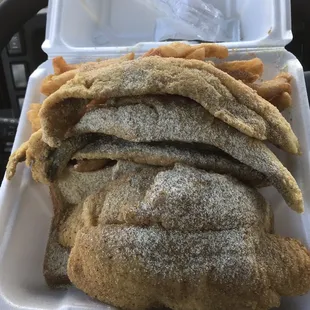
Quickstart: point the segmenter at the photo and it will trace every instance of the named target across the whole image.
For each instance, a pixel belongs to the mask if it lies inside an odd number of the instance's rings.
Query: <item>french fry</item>
[[[71,70],[77,69],[80,65],[78,64],[68,64],[64,59],[62,56],[57,56],[59,57],[55,57],[52,62],[54,71],[55,74],[58,75]]]
[[[286,92],[285,92],[280,95],[270,100],[270,102],[278,108],[280,112],[288,108],[292,105],[292,99],[290,94]]]
[[[157,48],[153,48],[144,54],[142,57],[158,56],[162,57],[166,57],[183,58],[190,59],[203,60],[210,57],[214,57],[222,59],[228,57],[228,51],[226,47],[217,44],[207,43],[200,44],[192,46],[184,43],[175,42],[168,45],[164,45]]]
[[[227,73],[233,77],[238,80],[240,80],[246,83],[252,83],[256,81],[261,76],[263,72],[264,66],[262,62],[259,58],[254,58],[254,59],[242,61],[234,61],[224,62],[216,65],[217,68]]]
[[[291,79],[292,78],[290,74],[286,73],[281,73],[273,79],[272,80],[264,81],[263,83],[257,84],[250,84],[249,86],[255,90],[256,90],[259,95],[264,98],[268,100],[270,100],[280,95],[285,92],[289,93],[290,95],[291,91],[291,87],[290,83]]]
[[[195,50],[189,54],[184,58],[189,59],[203,60],[201,61],[205,60],[205,50],[202,46],[201,48],[199,48]]]
[[[270,102],[274,105],[281,111],[291,106],[292,100],[290,95],[292,90],[290,84],[292,77],[289,73],[281,73],[272,80],[265,81],[259,84],[252,83],[248,84],[251,88],[255,90],[259,95]]]

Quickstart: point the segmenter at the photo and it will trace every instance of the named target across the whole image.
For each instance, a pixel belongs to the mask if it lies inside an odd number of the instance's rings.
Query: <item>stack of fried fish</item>
[[[263,63],[257,58],[246,61],[205,61],[211,57],[223,59],[229,55],[225,47],[213,44],[188,45],[180,43],[172,43],[149,51],[137,59],[133,53],[118,58],[79,64],[67,64],[61,56],[53,60],[55,74],[45,77],[41,90],[47,97],[42,104],[32,104],[28,116],[32,124],[33,134],[11,157],[7,169],[7,177],[12,179],[18,163],[24,161],[30,166],[34,180],[49,185],[55,212],[45,258],[44,273],[49,286],[60,286],[73,284],[94,298],[123,309],[137,310],[164,306],[175,310],[266,309],[279,306],[281,296],[301,295],[310,290],[310,258],[308,250],[296,240],[275,235],[273,231],[273,214],[270,206],[256,188],[273,185],[283,197],[289,207],[298,212],[303,212],[303,197],[295,179],[265,144],[266,140],[285,151],[297,156],[301,152],[298,140],[281,112],[291,105],[291,75],[283,72],[270,81],[258,82],[263,72]]]

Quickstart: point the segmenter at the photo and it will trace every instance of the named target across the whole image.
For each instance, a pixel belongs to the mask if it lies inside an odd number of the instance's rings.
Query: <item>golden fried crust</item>
[[[182,146],[158,145],[151,146],[147,144],[130,142],[108,136],[98,136],[90,134],[85,134],[74,136],[62,142],[61,146],[55,150],[42,141],[41,137],[38,139],[31,138],[26,156],[17,161],[12,161],[10,164],[11,169],[21,161],[25,160],[32,170],[33,178],[37,181],[48,184],[62,177],[63,173],[71,158],[78,161],[71,170],[78,172],[89,172],[102,169],[116,161],[122,160],[131,161],[138,164],[145,164],[156,166],[170,167],[177,163],[182,163],[186,164],[209,171],[213,171],[218,173],[231,175],[247,183],[257,187],[269,186],[270,184],[266,176],[252,168],[239,162],[218,149],[206,145],[202,151],[189,149],[189,145]],[[123,101],[127,103],[127,100],[119,100],[118,103]],[[82,147],[87,144],[85,148]]]
[[[295,154],[300,152],[298,141],[289,124],[274,106],[256,94],[252,89],[211,65],[200,61],[179,59],[175,58],[148,57],[144,58],[79,74],[62,88],[50,96],[44,101],[40,114],[43,131],[43,139],[52,146],[59,145],[65,134],[72,125],[72,121],[65,122],[59,119],[60,104],[64,115],[74,117],[82,110],[86,103],[79,108],[68,104],[65,99],[73,98],[97,99],[133,95],[158,94],[176,94],[191,98],[199,103],[207,110],[216,117],[249,136],[262,140],[268,140],[285,150]]]
[[[189,146],[180,147],[165,145],[152,146],[144,143],[136,143],[114,138],[104,137],[88,145],[74,154],[73,158],[79,160],[85,160],[87,166],[87,160],[98,160],[102,159],[123,160],[129,161],[140,164],[145,164],[155,166],[170,167],[177,163],[182,163],[208,171],[231,175],[244,182],[259,187],[269,185],[266,177],[262,174],[248,166],[240,163],[217,149],[208,151],[208,150],[201,151],[185,148]]]
[[[91,159],[87,160],[81,159],[83,160],[77,160],[77,162],[74,166],[73,169],[79,172],[85,172],[96,171],[102,169],[107,166],[108,162],[109,164],[109,159]]]
[[[189,310],[193,309],[214,310],[227,309],[238,310],[267,309],[280,306],[280,295],[304,294],[310,287],[309,267],[310,263],[309,253],[304,247],[294,240],[264,234],[252,229],[244,229],[224,231],[214,231],[195,233],[170,232],[157,227],[139,227],[123,225],[101,225],[80,231],[70,255],[68,265],[68,274],[70,279],[76,286],[97,299],[123,309],[146,309],[152,306],[166,306],[172,309]]]
[[[84,225],[89,226],[95,226],[101,224],[121,224],[125,223],[137,226],[144,226],[159,223],[162,228],[169,230],[177,230],[185,232],[214,231],[258,226],[266,232],[272,232],[273,227],[272,220],[272,211],[262,196],[254,189],[249,187],[232,177],[211,173],[184,165],[177,164],[172,168],[145,166],[138,170],[121,175],[116,180],[111,180],[104,185],[99,192],[95,192],[86,198],[83,205]],[[218,210],[213,208],[216,203]]]
[[[18,164],[18,163],[22,162],[26,160],[26,152],[28,148],[30,142],[26,141],[14,152],[11,155],[7,164],[6,169],[6,176],[8,180],[11,180],[13,176],[14,176],[16,172],[16,168]]]
[[[85,134],[98,133],[115,136],[125,140],[136,142],[171,141],[194,142],[215,146],[263,175],[283,196],[289,206],[298,212],[303,212],[303,201],[301,192],[294,178],[268,148],[260,141],[247,137],[224,123],[215,119],[204,109],[195,102],[190,102],[185,98],[149,97],[140,99],[136,104],[96,109],[86,113],[72,131],[73,137]],[[156,151],[156,156],[144,156],[144,152],[152,153],[152,148],[147,147],[140,150],[129,148],[128,152],[122,154],[119,150],[113,155],[110,151],[111,159],[128,159],[143,163],[159,165],[171,162],[171,152],[167,154],[160,149]],[[46,171],[51,171],[56,177],[66,165],[73,153],[65,148],[59,147],[54,154],[66,154],[66,156],[57,156],[56,160],[53,156],[48,156],[50,150],[37,162],[40,169],[40,163],[44,169],[36,170],[43,175],[43,181],[46,177]],[[199,165],[199,167],[232,173],[238,177],[243,178],[241,173],[234,173],[234,165],[228,165],[226,169],[224,162],[220,161],[214,166],[210,157],[204,162],[205,166]],[[178,152],[174,156],[173,162],[183,162],[191,164],[191,156]],[[37,154],[42,154],[50,146],[39,147]],[[194,161],[194,165],[202,164],[202,158],[197,157]],[[250,176],[244,169],[245,175]],[[73,151],[78,149],[70,147]]]
[[[263,235],[272,231],[272,213],[269,206],[258,192],[231,177],[201,171],[194,168],[179,165],[171,170],[162,170],[158,168],[146,167],[112,181],[99,192],[88,197],[83,206],[84,227],[77,233],[68,264],[68,274],[71,281],[90,295],[101,300],[126,309],[144,309],[150,306],[167,306],[173,309],[215,309],[249,309],[258,304],[265,305],[266,301],[272,305],[278,305],[279,296],[268,290],[270,284],[266,282],[266,275],[262,274],[256,260],[259,256],[255,251],[255,245]],[[219,296],[224,297],[224,293],[229,295],[225,298],[218,300]]]
[[[112,181],[99,192],[88,197],[84,204],[84,225],[75,236],[74,244],[69,257],[67,273],[72,283],[90,295],[104,302],[123,309],[134,310],[165,306],[173,309],[186,310],[194,309],[211,310],[229,309],[236,310],[269,309],[280,305],[280,297],[304,294],[310,289],[310,258],[309,251],[294,239],[272,235],[272,212],[265,200],[253,189],[246,186],[233,178],[205,172],[189,167],[179,165],[171,170],[157,171],[150,167]]]
[[[42,183],[49,184],[54,181],[61,176],[61,174],[66,167],[72,156],[75,152],[89,143],[93,142],[96,137],[91,134],[88,134],[70,138],[64,141],[62,147],[57,149],[54,149],[50,147],[40,139],[30,142],[29,147],[27,153],[26,163],[30,166],[31,164],[32,175],[35,180]]]
[[[53,64],[55,72],[55,74],[49,75],[43,80],[41,85],[40,92],[45,95],[48,96],[59,89],[62,85],[66,84],[69,80],[73,79],[78,72],[83,72],[109,66],[116,63],[130,60],[134,59],[134,53],[129,53],[119,58],[103,60],[102,61],[94,62],[83,63],[78,65],[71,65],[63,63],[64,59],[56,58]]]
[[[212,145],[228,154],[243,163],[264,174],[272,185],[280,192],[290,207],[298,212],[303,212],[303,201],[302,194],[294,178],[273,153],[268,148],[265,144],[258,140],[249,137],[243,134],[221,121],[216,119],[197,103],[185,98],[173,99],[165,97],[160,99],[158,98],[149,99],[148,102],[141,101],[134,105],[129,105],[107,108],[100,108],[86,113],[72,131],[72,135],[79,135],[85,133],[93,132],[116,136],[122,139],[134,142],[175,141],[180,141],[190,143],[196,142],[206,145]]]
[[[12,153],[9,159],[6,169],[7,169],[6,173],[6,177],[10,180],[14,175],[15,174],[18,163],[25,161],[28,166],[30,166],[33,160],[44,143],[42,141],[42,131],[40,128],[39,130],[32,134],[28,141],[24,142],[14,153]]]
[[[69,257],[67,273],[72,283],[90,295],[104,302],[123,309],[136,310],[165,306],[172,309],[187,310],[193,309],[212,310],[228,309],[245,310],[259,309],[266,310],[280,305],[280,296],[286,296],[304,294],[310,289],[310,254],[298,241],[288,238],[283,238],[272,234],[273,219],[271,209],[259,193],[231,177],[206,172],[178,164],[175,168],[161,171],[151,167],[141,168],[108,183],[99,193],[90,195],[84,202],[82,216],[84,224],[74,236],[74,244]]]
[[[264,98],[269,100],[277,96],[278,96],[284,92],[291,93],[291,86],[290,84],[292,77],[289,73],[282,73],[277,76],[274,79],[265,81],[259,84],[252,84],[251,87],[256,90],[259,95]]]

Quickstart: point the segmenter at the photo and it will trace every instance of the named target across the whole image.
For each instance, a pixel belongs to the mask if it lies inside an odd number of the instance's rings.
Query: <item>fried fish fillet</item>
[[[83,220],[86,227],[107,224],[128,224],[142,226],[146,226],[158,223],[166,230],[178,230],[191,232],[200,231],[234,229],[256,225],[262,228],[267,232],[271,232],[273,228],[271,209],[264,199],[255,189],[245,185],[231,176],[211,173],[181,164],[177,164],[173,167],[165,168],[144,165],[128,173],[124,173],[106,183],[99,192],[95,192],[86,198],[83,204]],[[221,202],[220,210],[215,211],[218,202]],[[228,213],[231,218],[231,221],[226,218]]]
[[[268,185],[268,181],[264,175],[245,165],[234,159],[223,152],[213,150],[209,151],[200,151],[167,145],[151,145],[143,143],[136,143],[130,142],[120,139],[109,137],[104,137],[88,145],[74,154],[72,158],[78,160],[98,160],[102,159],[121,160],[129,161],[140,164],[145,164],[155,166],[170,167],[177,163],[181,163],[208,171],[231,175],[253,186],[263,186]]]
[[[287,296],[305,294],[309,289],[309,253],[297,240],[271,235],[264,235],[252,229],[213,231],[198,233],[185,233],[178,231],[170,232],[155,226],[145,228],[126,225],[100,225],[88,229],[84,228],[78,234],[69,258],[68,275],[73,284],[91,296],[122,309],[139,310],[164,306],[174,310],[220,310],[224,309],[241,310],[267,310],[280,305],[280,295]]]
[[[255,89],[259,95],[268,100],[269,100],[276,97],[280,95],[284,92],[291,94],[292,88],[291,90],[291,85],[290,83],[292,79],[292,77],[289,73],[283,72],[282,72],[274,78],[275,79],[265,81],[261,83],[257,83],[251,84],[251,88]]]
[[[62,147],[58,148],[52,148],[42,141],[42,132],[39,130],[31,136],[29,140],[25,143],[16,151],[12,154],[7,165],[7,178],[10,179],[14,176],[16,169],[17,163],[25,161],[28,166],[31,166],[32,176],[35,181],[48,184],[55,180],[59,173],[65,169],[73,154],[81,148],[97,139],[97,135],[93,134],[85,134],[70,138],[62,142]]]
[[[68,204],[75,205],[79,204],[84,201],[87,197],[93,193],[96,193],[112,180],[115,180],[124,175],[131,174],[140,170],[145,167],[145,165],[141,165],[126,161],[119,160],[114,166],[110,166],[103,169],[97,171],[87,172],[78,172],[73,169],[68,168],[61,177],[50,186],[54,187],[57,191],[57,195],[61,197],[62,201]],[[159,168],[163,170],[167,168],[164,167],[159,167]],[[158,169],[158,167],[154,167],[154,169]]]
[[[26,152],[26,155],[20,156],[21,159],[12,161],[8,164],[8,176],[12,177],[17,163],[25,160],[28,166],[31,166],[33,179],[44,184],[49,184],[61,177],[63,172],[71,160],[77,160],[77,164],[73,165],[73,170],[80,172],[87,172],[94,171],[105,168],[114,160],[120,160],[131,161],[140,164],[145,164],[159,166],[171,166],[177,163],[183,163],[203,169],[219,173],[232,175],[241,180],[254,186],[260,187],[269,185],[268,181],[265,175],[239,162],[218,149],[214,148],[209,150],[204,149],[200,151],[189,148],[191,145],[181,146],[139,144],[108,136],[87,133],[80,135],[74,136],[63,141],[59,148],[52,148],[42,141],[42,139],[36,139],[30,138]],[[16,157],[14,152],[12,158]]]
[[[134,53],[130,53],[119,58],[109,59],[96,62],[92,62],[84,63],[77,65],[73,65],[77,67],[73,69],[73,66],[68,65],[71,70],[66,69],[62,70],[56,67],[55,74],[49,75],[43,80],[41,85],[40,92],[45,95],[48,96],[57,90],[63,85],[67,83],[69,80],[73,79],[78,72],[83,72],[93,70],[100,68],[105,67],[112,65],[116,63],[130,60],[134,59]],[[55,69],[55,64],[54,67]]]
[[[288,238],[282,238],[272,234],[272,213],[269,206],[257,192],[231,177],[208,173],[184,166],[178,166],[171,170],[163,171],[156,174],[139,172],[112,182],[109,187],[88,199],[84,206],[94,221],[84,218],[85,222],[75,236],[68,263],[68,275],[72,283],[89,295],[109,304],[123,309],[136,310],[165,306],[175,310],[190,310],[194,309],[209,310],[231,309],[242,310],[266,310],[280,305],[280,296],[286,296],[304,294],[310,289],[310,254],[298,241]]]
[[[287,151],[296,154],[300,152],[299,143],[289,124],[275,107],[261,97],[254,91],[243,83],[234,79],[224,72],[209,64],[199,61],[174,58],[148,57],[130,61],[124,62],[95,70],[77,74],[74,79],[70,81],[60,89],[45,100],[40,112],[41,123],[43,130],[43,140],[51,146],[59,146],[69,128],[75,124],[77,115],[82,112],[87,102],[79,105],[73,105],[65,99],[73,98],[93,99],[152,94],[175,94],[190,98],[201,104],[209,112],[216,117],[249,136],[262,140],[267,140]],[[60,110],[64,117],[59,117]]]
[[[294,178],[265,144],[258,140],[249,137],[215,118],[197,103],[186,98],[164,97],[147,97],[137,98],[137,104],[106,108],[99,108],[86,113],[69,134],[76,135],[87,133],[100,133],[108,135],[112,135],[125,140],[136,142],[168,141],[195,142],[214,146],[241,162],[263,174],[267,179],[282,195],[289,206],[297,212],[303,212],[303,201],[302,194]]]
[[[87,214],[83,216],[83,203],[86,197],[101,190],[108,183],[126,175],[138,172],[147,167],[129,162],[119,161],[115,165],[115,166],[93,172],[87,172],[81,173],[67,167],[65,174],[50,185],[50,195],[52,199],[54,211],[54,215],[51,229],[46,251],[44,263],[44,274],[47,284],[51,287],[60,287],[67,286],[71,284],[66,271],[70,249],[74,244],[76,233],[84,226],[84,222],[83,218],[87,218]]]

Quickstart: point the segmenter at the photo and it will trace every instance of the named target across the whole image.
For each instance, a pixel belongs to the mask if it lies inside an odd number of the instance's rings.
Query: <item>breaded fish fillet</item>
[[[124,62],[95,70],[78,73],[75,77],[46,99],[40,111],[41,125],[43,129],[43,140],[51,146],[59,146],[66,133],[76,122],[89,100],[93,99],[152,94],[164,94],[181,95],[192,99],[199,103],[208,111],[217,118],[249,136],[262,140],[268,140],[286,151],[296,154],[300,152],[299,143],[290,126],[275,106],[258,95],[254,90],[210,64],[201,61],[176,58],[147,57],[131,61]],[[71,98],[88,99],[72,104]]]
[[[33,179],[42,183],[49,184],[62,177],[63,172],[67,167],[71,160],[77,160],[78,164],[73,167],[70,171],[90,172],[105,168],[107,162],[102,162],[103,159],[110,160],[120,160],[131,161],[140,164],[145,164],[159,166],[172,166],[176,163],[182,163],[186,164],[209,171],[213,171],[219,173],[232,175],[241,180],[251,185],[260,187],[270,185],[265,175],[242,163],[216,148],[212,148],[206,145],[206,149],[200,151],[193,149],[195,145],[178,146],[162,145],[153,145],[142,143],[135,143],[109,136],[87,133],[68,138],[57,148],[52,148],[40,139],[30,138],[24,155],[22,152],[25,148],[23,147],[13,154],[7,168],[7,174],[11,179],[16,169],[16,165],[20,162],[25,160],[31,168]]]
[[[294,178],[265,144],[258,140],[245,135],[221,121],[215,118],[197,103],[186,98],[172,98],[165,96],[138,100],[136,105],[127,105],[116,107],[95,109],[85,114],[80,121],[69,134],[76,135],[87,133],[101,133],[118,137],[129,141],[138,142],[168,141],[195,142],[215,146],[239,161],[264,174],[268,180],[282,195],[290,207],[297,212],[303,212],[303,203],[302,194]]]
[[[231,177],[209,173],[193,168],[179,165],[173,169],[156,173],[155,168],[148,168],[113,181],[97,195],[90,196],[84,203],[84,225],[75,236],[68,264],[68,275],[73,284],[91,296],[111,305],[129,310],[137,310],[164,306],[178,310],[218,310],[222,309],[243,310],[266,310],[280,305],[280,296],[305,294],[310,288],[310,254],[298,241],[288,238],[283,238],[272,234],[272,213],[270,207],[255,189],[250,188]]]

